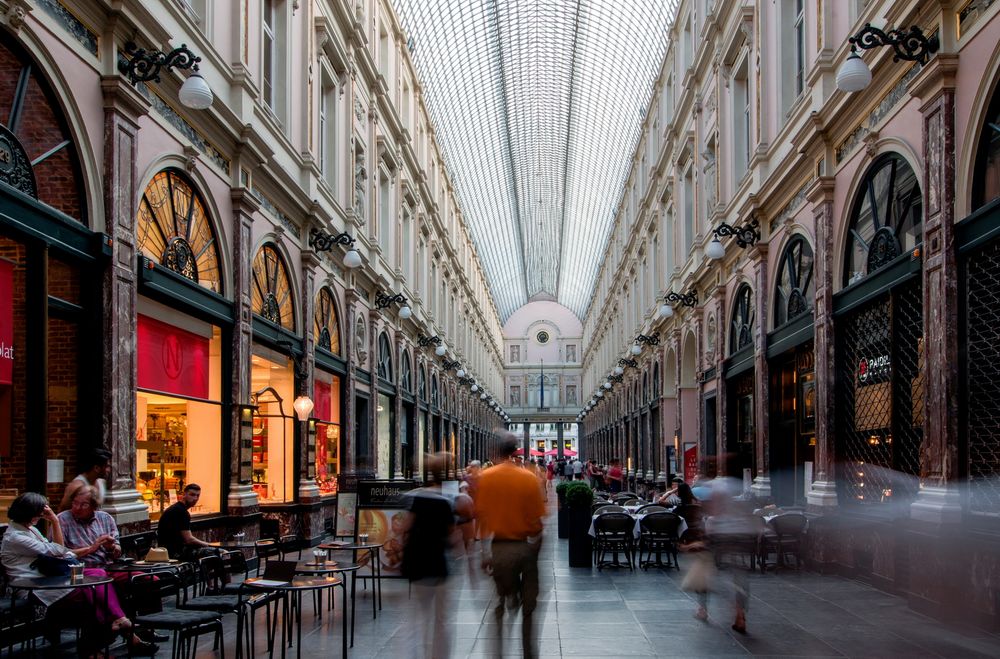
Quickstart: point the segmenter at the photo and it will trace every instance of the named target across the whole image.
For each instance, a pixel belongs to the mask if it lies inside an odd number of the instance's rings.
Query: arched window
[[[431,405],[434,407],[440,407],[440,398],[438,386],[438,380],[436,375],[432,375],[431,380],[431,396],[430,394]]]
[[[388,337],[383,331],[378,338],[378,353],[377,373],[379,378],[389,382],[393,382],[392,357],[392,351],[390,342]]]
[[[203,200],[185,176],[178,170],[168,169],[155,175],[146,188],[139,203],[137,222],[137,236],[140,248],[146,257],[216,293],[222,294],[222,288],[217,240]]]
[[[275,246],[269,243],[262,246],[255,257],[252,266],[251,307],[254,312],[269,321],[292,331],[295,330],[294,312],[290,281],[286,267]]]
[[[753,292],[749,285],[745,283],[738,288],[735,298],[732,316],[729,342],[730,354],[734,354],[747,346],[752,345],[755,314],[753,306]]]
[[[653,368],[652,388],[653,398],[659,398],[661,394],[660,383],[660,375],[659,366],[658,362],[655,362]]]
[[[425,368],[421,365],[419,365],[417,373],[417,396],[421,399],[427,401],[426,381]]]
[[[975,157],[975,168],[973,176],[972,209],[975,210],[987,204],[1000,196],[1000,84],[994,90],[990,105],[981,128],[981,134]]]
[[[401,389],[408,392],[412,392],[412,386],[411,363],[408,351],[404,350],[403,349],[400,360],[400,370],[399,385]]]
[[[775,327],[779,327],[791,320],[811,311],[813,306],[814,294],[813,265],[814,261],[812,249],[803,237],[797,235],[787,246],[781,258],[775,297]]]
[[[317,346],[337,355],[341,354],[339,326],[333,295],[329,288],[323,287],[316,298],[314,313],[314,340]]]
[[[642,403],[645,404],[649,402],[649,385],[648,372],[643,374],[642,387]]]
[[[911,252],[921,240],[922,222],[922,198],[917,178],[906,160],[896,153],[882,155],[873,163],[862,182],[854,204],[846,247],[844,275],[844,286],[849,285],[877,271],[904,253]]]

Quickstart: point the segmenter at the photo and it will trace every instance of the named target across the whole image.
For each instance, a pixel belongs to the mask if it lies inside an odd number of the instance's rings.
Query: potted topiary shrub
[[[566,489],[571,483],[567,481],[560,481],[556,486],[557,501],[558,505],[557,510],[557,523],[558,539],[568,539],[567,510],[565,498]]]
[[[593,492],[589,485],[582,481],[573,481],[567,485],[565,493],[565,507],[567,511],[567,519],[569,546],[569,567],[591,567],[591,539],[588,533],[592,516]]]

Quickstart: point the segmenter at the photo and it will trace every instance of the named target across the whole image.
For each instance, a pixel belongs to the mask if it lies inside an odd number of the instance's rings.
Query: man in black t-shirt
[[[200,497],[201,487],[193,483],[186,486],[180,499],[163,513],[159,521],[157,533],[158,545],[167,549],[171,558],[184,558],[189,554],[201,547],[210,547],[211,545],[193,536],[190,530],[191,526],[191,516],[188,509],[196,505]]]

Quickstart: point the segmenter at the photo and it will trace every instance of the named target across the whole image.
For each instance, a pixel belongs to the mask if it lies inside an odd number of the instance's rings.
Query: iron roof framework
[[[421,83],[424,96],[462,212],[480,256],[503,321],[533,296],[547,293],[582,318],[590,302],[600,264],[666,46],[679,0],[394,0]]]

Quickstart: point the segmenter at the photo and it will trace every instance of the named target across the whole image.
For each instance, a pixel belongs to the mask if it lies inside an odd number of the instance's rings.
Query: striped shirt
[[[69,510],[61,512],[57,516],[63,532],[65,546],[71,549],[77,549],[90,546],[102,535],[109,534],[118,542],[119,532],[115,522],[111,515],[103,511],[95,511],[92,519],[88,521],[78,521]],[[79,560],[89,567],[100,567],[112,561],[113,557],[109,550],[102,547],[93,553],[82,557]]]

